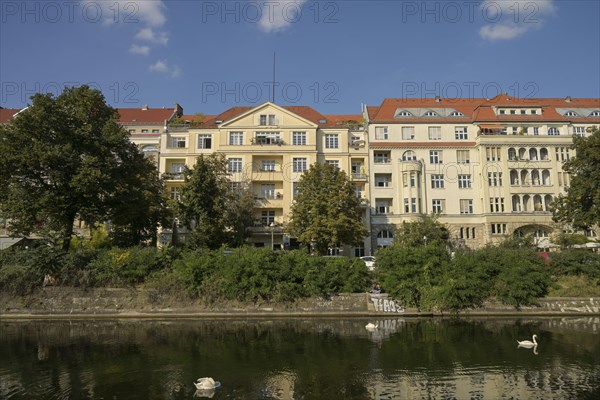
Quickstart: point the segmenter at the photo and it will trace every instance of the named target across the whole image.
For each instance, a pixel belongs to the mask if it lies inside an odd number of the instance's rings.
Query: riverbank
[[[178,318],[275,317],[358,317],[385,316],[425,317],[451,315],[450,313],[422,312],[413,308],[405,308],[384,294],[359,293],[341,294],[327,298],[309,298],[287,303],[244,303],[232,301],[220,302],[210,302],[173,295],[167,295],[156,290],[139,288],[119,288],[83,289],[67,287],[45,287],[29,295],[23,296],[15,296],[0,292],[0,319],[9,318],[70,318]],[[591,298],[555,297],[540,299],[538,306],[530,306],[517,309],[492,300],[488,301],[480,308],[461,311],[460,316],[537,315],[551,316],[562,315],[600,315],[600,298]]]

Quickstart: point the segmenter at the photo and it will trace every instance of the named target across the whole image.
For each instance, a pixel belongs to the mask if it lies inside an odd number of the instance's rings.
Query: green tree
[[[596,127],[590,127],[587,131],[591,134],[587,137],[575,137],[573,146],[576,151],[576,156],[563,164],[563,170],[571,175],[571,182],[566,195],[561,195],[552,203],[553,219],[558,222],[567,222],[578,228],[585,228],[595,225],[600,225],[600,169],[600,130]]]
[[[326,254],[329,247],[336,247],[342,244],[359,245],[368,232],[362,219],[362,213],[359,200],[355,194],[355,187],[344,172],[331,165],[315,163],[302,176],[298,185],[298,195],[291,211],[290,232],[303,244],[309,249],[313,243],[318,254]]]
[[[225,245],[238,246],[244,243],[249,234],[249,228],[253,222],[253,213],[254,199],[249,189],[245,187],[233,191],[227,170],[227,160],[223,154],[212,154],[208,156],[199,156],[193,168],[184,172],[185,182],[182,188],[182,194],[178,207],[181,219],[191,231],[189,243],[192,247],[204,247],[215,249]]]
[[[137,218],[151,206],[160,208],[149,199],[146,205],[132,204],[140,199],[134,192],[142,188],[156,171],[139,153],[135,145],[129,141],[128,134],[116,121],[117,112],[107,104],[101,92],[82,85],[78,88],[67,88],[58,96],[38,94],[33,96],[31,105],[15,117],[11,122],[0,127],[0,208],[4,217],[10,220],[10,228],[14,234],[23,235],[34,233],[61,240],[63,249],[68,250],[73,232],[73,225],[76,218],[86,221],[92,227],[98,222],[103,222],[122,213],[122,207],[138,209]],[[142,218],[139,223],[150,231],[155,228],[156,219]]]

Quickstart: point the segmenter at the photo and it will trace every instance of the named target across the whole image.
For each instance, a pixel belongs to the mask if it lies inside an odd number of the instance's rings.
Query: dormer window
[[[424,116],[427,117],[436,117],[439,115],[435,112],[430,110],[430,111],[425,112]]]
[[[413,116],[409,111],[403,110],[401,111],[399,111],[396,115],[396,117],[409,117]]]
[[[455,117],[461,117],[465,115],[461,112],[457,111],[453,111],[450,115],[450,116]]]
[[[530,113],[533,115],[537,115],[537,110],[533,109],[529,111],[531,112]]]
[[[513,115],[515,115],[516,114],[516,110],[510,110],[510,114]]]
[[[566,116],[574,117],[578,115],[573,111],[569,111],[565,113],[565,117]]]
[[[506,114],[505,113],[505,110],[501,109],[500,111],[499,109],[499,114],[502,115]]]
[[[593,111],[591,114],[592,117],[599,117],[600,115],[600,111]]]

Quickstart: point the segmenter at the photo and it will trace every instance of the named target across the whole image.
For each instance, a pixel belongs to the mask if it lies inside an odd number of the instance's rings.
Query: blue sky
[[[18,1],[0,0],[0,106],[13,108],[25,106],[29,96],[36,91],[59,93],[61,86],[86,83],[101,89],[113,107],[164,107],[179,102],[187,114],[197,113],[214,114],[236,105],[256,105],[270,99],[273,55],[276,51],[276,75],[275,102],[284,105],[309,105],[324,113],[359,113],[361,103],[377,106],[385,97],[492,97],[502,91],[520,97],[600,97],[600,1],[515,0],[445,1],[317,1],[313,0],[215,1],[93,1]]]

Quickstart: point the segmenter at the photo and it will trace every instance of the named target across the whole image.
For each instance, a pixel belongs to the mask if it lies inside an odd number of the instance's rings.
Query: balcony
[[[258,137],[251,138],[251,144],[260,145],[275,145],[280,146],[285,144],[285,143],[281,138],[277,137],[270,137],[256,136]]]
[[[184,179],[184,173],[182,172],[167,172],[162,174],[162,178],[165,180],[170,181],[183,181]]]
[[[274,208],[283,208],[283,203],[284,195],[280,192],[275,193],[266,193],[258,195],[255,195],[255,200],[257,203],[257,207]]]
[[[368,175],[364,173],[351,173],[351,180],[354,181],[367,181],[368,179]]]
[[[389,157],[376,156],[372,159],[374,160],[374,164],[390,164],[391,162],[391,158]]]

